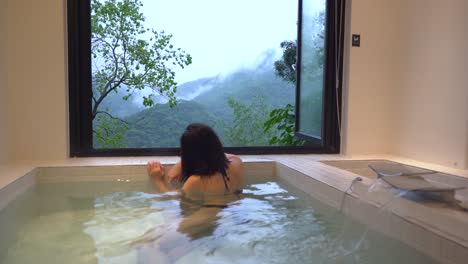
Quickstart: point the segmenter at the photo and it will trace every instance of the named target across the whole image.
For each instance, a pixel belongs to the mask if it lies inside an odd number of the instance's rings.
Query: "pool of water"
[[[182,198],[175,193],[161,194],[148,182],[38,183],[0,212],[0,263],[380,263],[435,263],[435,261],[397,241],[371,231],[366,232],[366,227],[354,222],[332,208],[314,199],[280,179],[272,177],[260,179],[247,185],[242,195],[225,199],[226,206],[215,206],[209,202],[195,202]]]

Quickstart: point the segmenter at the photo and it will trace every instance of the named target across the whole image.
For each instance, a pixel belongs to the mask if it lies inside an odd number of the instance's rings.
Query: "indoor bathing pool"
[[[18,197],[0,212],[0,263],[184,263],[401,263],[436,263],[432,259],[398,241],[374,232],[344,216],[334,208],[328,206],[296,188],[280,177],[247,177],[247,183],[243,194],[231,198],[226,206],[202,205],[182,199],[173,193],[161,194],[147,181],[116,180],[104,182],[38,182]]]

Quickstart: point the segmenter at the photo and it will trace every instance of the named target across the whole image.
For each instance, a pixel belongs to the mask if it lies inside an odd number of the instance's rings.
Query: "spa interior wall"
[[[466,51],[468,44],[468,32],[465,28],[468,14],[468,3],[464,0],[351,0],[351,22],[347,34],[361,34],[362,44],[360,48],[350,47],[347,56],[348,71],[347,75],[348,83],[345,88],[344,117],[345,142],[343,152],[347,154],[390,154],[425,162],[464,169],[468,168],[468,79],[466,74],[468,55]]]
[[[8,110],[9,114],[8,123],[9,136],[8,136],[10,159],[14,161],[67,159],[68,149],[68,122],[66,68],[65,9],[65,0],[1,0],[8,2],[7,18],[8,22],[7,58],[8,78]]]
[[[468,164],[468,109],[466,105],[468,78],[461,73],[466,67],[467,32],[463,30],[467,13],[467,5],[464,0],[348,0],[349,21],[346,34],[349,41],[351,34],[361,34],[362,40],[361,47],[347,47],[345,59],[345,81],[343,99],[343,154],[391,154],[453,167],[466,168]],[[63,160],[68,158],[68,133],[66,37],[66,0],[0,0],[0,55],[2,59],[0,63],[0,162],[39,161]]]
[[[7,163],[9,159],[8,157],[9,153],[8,152],[9,148],[8,143],[8,97],[7,62],[6,58],[7,54],[7,42],[8,36],[7,31],[8,25],[7,12],[8,8],[7,6],[8,2],[5,0],[0,0],[0,165]]]
[[[397,91],[394,110],[398,115],[395,133],[396,139],[392,152],[399,155],[459,168],[468,168],[468,80],[467,76],[468,62],[468,30],[466,30],[468,11],[468,0],[449,0],[445,1],[431,0],[413,0],[404,2],[402,10],[405,20],[405,29],[402,33],[403,48],[400,76],[402,86]]]

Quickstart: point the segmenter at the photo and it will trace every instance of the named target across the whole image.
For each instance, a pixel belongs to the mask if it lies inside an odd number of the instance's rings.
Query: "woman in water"
[[[177,223],[177,233],[172,233],[167,227],[157,228],[147,233],[144,239],[135,244],[140,244],[140,256],[151,261],[155,259],[168,258],[169,262],[173,262],[189,252],[193,246],[189,241],[211,235],[217,227],[221,212],[229,203],[238,199],[238,194],[242,191],[243,177],[243,165],[241,159],[234,155],[224,153],[223,147],[216,133],[207,125],[195,123],[189,125],[180,138],[181,158],[166,174],[164,166],[158,161],[148,162],[147,168],[149,176],[160,192],[169,192],[173,183],[182,183],[181,191],[182,195],[180,198],[181,218]],[[178,235],[183,234],[187,236]]]
[[[224,153],[223,147],[217,135],[209,126],[203,124],[195,123],[189,125],[184,132],[180,139],[181,155],[181,160],[176,163],[166,175],[164,166],[161,165],[159,161],[148,162],[148,173],[154,183],[162,193],[169,191],[168,185],[177,182],[182,184],[182,192],[188,197],[223,194],[234,194],[242,191],[243,177],[243,167],[241,159],[234,155]]]

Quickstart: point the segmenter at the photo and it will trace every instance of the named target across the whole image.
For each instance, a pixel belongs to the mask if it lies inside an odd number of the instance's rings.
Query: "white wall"
[[[8,148],[9,150],[8,141],[8,98],[7,89],[8,85],[7,76],[7,63],[6,58],[7,50],[7,22],[8,22],[7,18],[8,10],[7,6],[8,4],[7,0],[0,0],[0,164],[5,163],[8,159]]]
[[[398,117],[396,140],[391,149],[395,154],[429,162],[438,163],[449,166],[466,168],[468,156],[468,97],[467,64],[468,32],[466,28],[468,12],[466,0],[413,0],[405,1],[402,11],[405,15],[404,45],[401,67],[401,84],[395,104]]]
[[[350,48],[348,60],[349,67],[347,91],[348,95],[345,99],[345,154],[394,154],[422,161],[464,168],[468,166],[468,100],[467,55],[466,50],[468,46],[466,24],[468,14],[466,0],[352,0],[350,34],[360,33],[362,38],[362,48]]]
[[[399,73],[401,46],[400,38],[402,26],[401,19],[402,0],[353,0],[348,2],[348,17],[351,21],[348,27],[348,43],[350,43],[350,34],[361,34],[361,47],[350,47],[347,56],[348,71],[345,79],[347,83],[344,88],[344,102],[343,115],[344,141],[343,152],[347,154],[389,154],[392,143],[394,122],[395,122],[393,99],[395,95],[395,91],[400,85]]]
[[[466,55],[460,51],[467,47],[465,24],[466,4],[464,0],[353,0],[347,3],[351,4],[350,33],[360,33],[362,37],[362,47],[349,49],[347,64],[348,77],[345,89],[343,124],[344,140],[343,148],[346,154],[398,154],[418,160],[449,165],[468,166],[468,109],[466,105],[468,75],[462,72],[466,68]],[[42,160],[63,159],[68,157],[68,126],[65,24],[65,0],[0,0],[1,6],[0,47],[1,55],[7,54],[7,62],[3,58],[0,63],[2,77],[0,81],[0,149],[8,149],[2,146],[9,144],[9,153],[0,150],[0,160],[8,156],[15,160]],[[8,3],[8,15],[3,7]],[[8,34],[3,33],[8,27]]]
[[[67,157],[68,142],[67,121],[68,111],[67,107],[65,53],[66,48],[65,33],[65,0],[8,0],[9,5],[8,38],[8,70],[9,90],[9,123],[11,158],[15,160],[39,160],[62,159]]]

